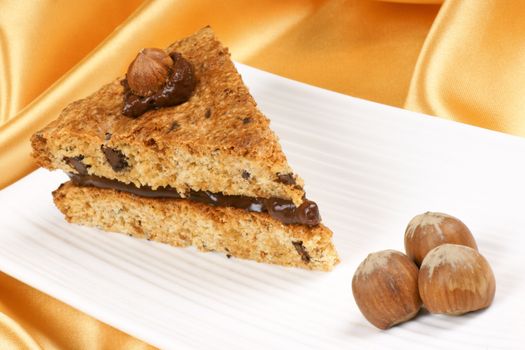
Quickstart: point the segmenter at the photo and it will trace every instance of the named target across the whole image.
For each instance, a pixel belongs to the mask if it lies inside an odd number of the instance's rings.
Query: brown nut
[[[161,49],[153,48],[145,48],[140,51],[134,60],[129,66],[126,77],[129,87],[134,94],[145,97],[150,96],[159,91],[164,86],[169,75],[169,71],[173,63],[172,58]]]
[[[394,250],[386,250],[370,254],[359,266],[354,275],[352,282],[352,290],[357,305],[367,320],[380,329],[385,329],[413,318],[418,312],[421,306],[421,302],[418,291],[417,279],[418,275],[418,267],[404,254]]]
[[[486,259],[473,249],[462,245],[445,244],[432,249],[424,259],[420,269],[418,282],[420,295],[425,307],[432,313],[458,315],[488,307],[492,303],[495,293],[495,278],[491,268]]]
[[[413,218],[406,228],[404,240],[406,254],[410,258],[419,266],[429,251],[438,246],[447,243],[465,245],[477,250],[477,245],[473,236],[467,226],[460,220],[452,216],[443,213],[431,212],[427,212]]]

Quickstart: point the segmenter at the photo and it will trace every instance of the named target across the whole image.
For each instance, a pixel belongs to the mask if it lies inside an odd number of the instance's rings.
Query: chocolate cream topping
[[[318,208],[316,203],[307,199],[297,208],[292,201],[278,198],[261,198],[233,195],[226,195],[219,193],[213,193],[206,191],[197,191],[191,190],[186,193],[184,197],[174,189],[170,187],[160,187],[155,190],[148,186],[137,187],[132,184],[128,184],[114,180],[91,175],[68,174],[74,183],[81,186],[92,186],[100,188],[113,189],[144,197],[153,198],[157,198],[186,199],[213,206],[232,207],[254,212],[267,212],[270,216],[284,224],[301,224],[312,226],[319,224],[321,220]]]
[[[196,85],[196,80],[193,65],[179,54],[175,52],[170,54],[173,61],[173,65],[170,70],[169,76],[164,87],[153,95],[144,97],[136,95],[130,89],[127,79],[122,80],[121,83],[124,88],[124,104],[122,112],[126,116],[134,118],[138,117],[149,110],[163,107],[174,106],[186,102],[191,96]]]

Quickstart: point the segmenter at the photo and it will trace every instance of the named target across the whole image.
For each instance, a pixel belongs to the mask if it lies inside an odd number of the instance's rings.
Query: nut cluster
[[[495,278],[489,263],[477,250],[477,245],[470,231],[465,224],[458,219],[447,214],[427,212],[413,218],[408,225],[405,234],[405,246],[407,255],[394,250],[386,250],[370,254],[357,268],[352,281],[352,290],[357,305],[367,320],[380,329],[385,329],[408,320],[416,316],[422,305],[430,312],[451,315],[458,315],[488,307],[492,303],[495,293]]]

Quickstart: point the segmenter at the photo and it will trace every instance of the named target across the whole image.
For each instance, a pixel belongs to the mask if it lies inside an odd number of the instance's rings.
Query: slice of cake
[[[144,48],[131,64],[124,79],[117,79],[85,99],[74,102],[65,108],[59,118],[32,136],[33,155],[41,167],[66,171],[71,180],[58,188],[53,194],[55,202],[68,221],[180,246],[193,245],[202,250],[223,252],[227,255],[264,262],[320,270],[330,270],[339,260],[331,240],[332,232],[321,223],[317,205],[305,197],[302,180],[290,167],[274,133],[269,129],[269,120],[260,112],[231,61],[228,50],[221,45],[210,28],[204,28],[193,35],[173,44],[165,50]]]

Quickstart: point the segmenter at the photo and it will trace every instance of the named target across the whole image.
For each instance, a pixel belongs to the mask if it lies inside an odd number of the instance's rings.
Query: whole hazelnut
[[[134,94],[145,97],[150,96],[159,91],[164,86],[169,75],[169,71],[173,63],[172,58],[163,50],[156,48],[145,48],[140,51],[134,60],[129,66],[126,77],[129,87]]]
[[[420,295],[425,307],[432,313],[439,313],[453,315],[458,315],[488,307],[493,301],[495,293],[495,278],[491,268],[486,259],[475,250],[467,246],[451,244],[445,244],[432,249],[424,259],[420,269],[418,282]]]
[[[419,266],[429,251],[438,246],[447,243],[458,244],[467,246],[477,250],[477,246],[474,238],[467,226],[463,222],[456,218],[447,214],[434,212],[427,212],[413,218],[409,223],[405,232],[404,241],[406,254]]]
[[[367,320],[380,329],[385,329],[413,318],[418,312],[421,306],[421,302],[418,291],[417,279],[418,275],[418,267],[404,254],[394,250],[386,250],[370,254],[359,266],[354,275],[352,282],[352,290],[357,305]]]

